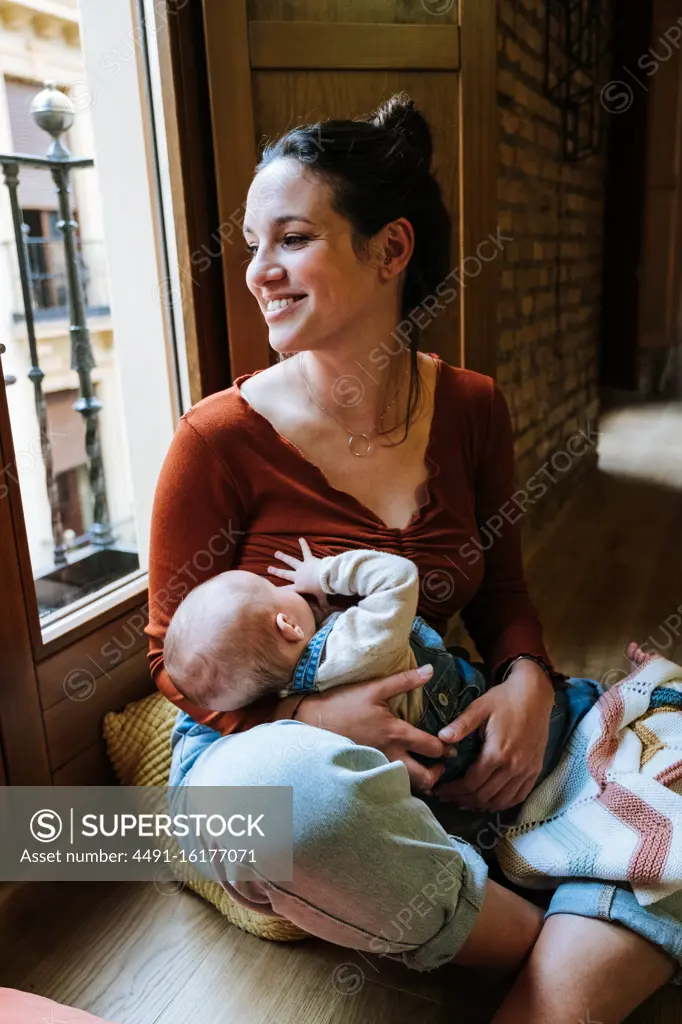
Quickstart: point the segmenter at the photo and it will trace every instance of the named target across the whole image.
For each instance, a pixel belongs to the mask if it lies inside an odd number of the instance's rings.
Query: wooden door
[[[276,137],[294,125],[330,117],[352,117],[369,112],[397,90],[405,90],[429,119],[434,138],[434,168],[453,222],[452,270],[496,229],[497,114],[495,104],[495,0],[402,0],[251,0],[204,0],[209,73],[231,367],[234,376],[268,365],[271,356],[263,317],[245,285],[245,249],[241,233],[245,198],[264,139]],[[455,365],[466,365],[494,375],[495,283],[500,267],[486,263],[424,332],[422,345]]]
[[[640,278],[639,341],[640,359],[653,356],[651,350],[667,349],[676,344],[680,327],[680,303],[682,292],[681,236],[682,232],[681,160],[682,150],[682,59],[679,45],[673,32],[682,22],[682,0],[655,0],[653,9],[652,44],[640,63],[649,91],[649,103],[644,206],[644,236]]]

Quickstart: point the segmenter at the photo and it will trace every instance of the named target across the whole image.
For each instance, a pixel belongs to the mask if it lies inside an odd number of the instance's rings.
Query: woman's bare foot
[[[636,641],[632,641],[627,645],[626,654],[628,658],[632,663],[635,668],[640,668],[655,658],[661,656],[656,652],[647,652],[642,649]]]

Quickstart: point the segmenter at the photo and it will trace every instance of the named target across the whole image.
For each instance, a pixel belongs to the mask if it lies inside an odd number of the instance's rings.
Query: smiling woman
[[[408,96],[398,94],[364,119],[322,122],[293,129],[266,150],[248,194],[244,231],[251,258],[245,274],[280,362],[264,370],[238,376],[231,388],[203,400],[183,417],[161,472],[154,505],[150,583],[150,663],[157,685],[180,709],[173,733],[172,786],[281,785],[294,787],[294,878],[284,882],[219,880],[238,903],[282,915],[311,933],[347,947],[381,953],[420,971],[449,962],[517,968],[542,938],[500,1020],[547,1020],[529,1012],[543,1001],[576,929],[569,914],[557,908],[547,942],[541,910],[490,880],[486,863],[473,844],[482,815],[519,806],[539,779],[556,710],[554,683],[566,683],[569,708],[579,684],[553,669],[524,577],[518,518],[503,520],[493,545],[480,546],[480,529],[510,503],[515,487],[514,446],[508,406],[494,379],[420,351],[417,324],[381,367],[370,357],[395,339],[396,326],[448,274],[450,224],[431,166],[432,147],[428,124]],[[277,558],[295,557],[302,535],[316,559],[361,548],[403,556],[418,572],[417,616],[441,636],[458,610],[494,682],[453,723],[456,741],[480,728],[483,748],[462,779],[439,783],[448,749],[442,738],[392,714],[391,699],[419,691],[426,679],[413,669],[378,680],[363,674],[363,647],[357,640],[357,682],[293,696],[270,694],[241,707],[235,700],[201,709],[175,688],[163,663],[163,641],[178,601],[168,600],[168,578],[226,522],[238,540],[196,580],[196,585],[233,569],[264,577]],[[681,944],[658,951],[649,943],[650,922],[631,914],[627,932],[603,920],[590,892],[580,904],[581,934],[590,951],[589,968],[577,983],[581,1005],[598,1005],[602,967],[629,964],[633,1005],[642,991],[671,977]],[[432,881],[436,862],[449,881],[435,889],[431,913],[395,938],[391,925]],[[308,642],[301,659],[309,658],[325,625]],[[446,812],[452,799],[463,809],[453,818]],[[475,562],[467,561],[472,542],[480,547]]]

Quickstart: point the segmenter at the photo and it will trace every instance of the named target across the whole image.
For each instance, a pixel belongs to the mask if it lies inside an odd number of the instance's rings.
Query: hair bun
[[[378,127],[401,134],[411,149],[417,154],[427,170],[430,168],[433,150],[432,136],[428,123],[420,111],[415,108],[414,101],[404,92],[400,92],[385,100],[369,117],[369,122]]]

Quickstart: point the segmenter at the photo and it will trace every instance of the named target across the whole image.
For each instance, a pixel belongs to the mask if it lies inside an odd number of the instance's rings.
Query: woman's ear
[[[382,274],[387,279],[394,277],[401,273],[408,264],[414,248],[414,230],[410,222],[405,218],[400,218],[384,227],[377,238],[383,257]]]
[[[284,639],[293,642],[298,642],[304,638],[304,632],[301,626],[285,613],[279,612],[276,617],[276,625]]]

